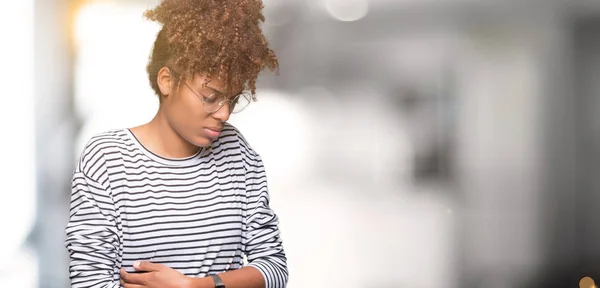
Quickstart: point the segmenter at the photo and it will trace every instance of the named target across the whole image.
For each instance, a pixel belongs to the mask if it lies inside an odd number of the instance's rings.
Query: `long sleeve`
[[[70,276],[72,288],[96,287],[101,288],[120,288],[120,282],[114,278],[119,268],[118,253],[120,244],[115,213],[114,204],[105,186],[93,180],[78,169],[73,175],[71,197],[70,218],[66,228],[66,236],[65,245],[70,256]]]
[[[269,206],[269,196],[265,171],[262,161],[259,155],[251,151],[248,153],[242,153],[249,159],[245,161],[246,173],[246,187],[248,198],[245,220],[245,225],[243,241],[245,252],[250,266],[256,268],[262,273],[266,283],[266,288],[285,288],[288,280],[287,259],[282,244],[278,227],[279,222],[278,218],[274,212]]]

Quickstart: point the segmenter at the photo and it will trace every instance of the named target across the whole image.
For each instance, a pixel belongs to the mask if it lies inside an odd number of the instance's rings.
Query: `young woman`
[[[264,68],[277,69],[278,63],[259,26],[264,20],[261,0],[164,0],[155,8],[146,12],[146,17],[162,24],[147,68],[150,84],[159,97],[160,105],[156,115],[149,123],[131,129],[113,130],[98,134],[90,139],[83,152],[73,175],[70,214],[65,244],[70,256],[70,275],[72,287],[181,288],[211,288],[216,287],[239,288],[285,288],[288,278],[286,259],[278,227],[278,218],[270,207],[265,172],[261,159],[236,128],[226,123],[231,113],[241,112],[254,98],[256,78]]]

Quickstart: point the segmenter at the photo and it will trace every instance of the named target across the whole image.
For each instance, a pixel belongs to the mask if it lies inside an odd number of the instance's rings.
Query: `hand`
[[[169,267],[161,264],[157,264],[149,262],[142,262],[136,261],[133,266],[138,271],[144,271],[148,273],[137,274],[133,273],[127,273],[122,267],[120,271],[120,282],[123,287],[128,288],[186,288],[191,287],[192,279]]]

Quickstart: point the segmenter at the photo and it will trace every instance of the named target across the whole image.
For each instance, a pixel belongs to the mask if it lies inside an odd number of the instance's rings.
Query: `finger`
[[[126,272],[123,268],[121,268],[120,273],[120,278],[125,282],[131,284],[143,284],[147,283],[145,281],[144,274],[134,274]]]
[[[125,288],[145,288],[146,286],[136,284],[132,284],[124,282],[121,278],[120,282],[121,280],[121,285]]]
[[[122,279],[120,279],[120,283],[122,287],[127,288],[143,288],[144,286],[136,284],[131,284],[126,282]]]
[[[161,264],[152,263],[147,261],[135,261],[133,264],[133,266],[136,270],[141,271],[149,271],[147,272],[155,271],[159,271],[165,268],[165,266]]]

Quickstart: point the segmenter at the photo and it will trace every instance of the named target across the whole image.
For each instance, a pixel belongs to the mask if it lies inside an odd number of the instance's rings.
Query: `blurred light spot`
[[[367,0],[325,0],[325,6],[328,13],[334,18],[341,21],[347,21],[347,22],[359,20],[367,15],[369,6]]]
[[[116,9],[115,4],[111,5],[110,3],[90,3],[81,8],[76,15],[75,21],[74,32],[77,45],[80,45],[85,42],[91,42],[89,41],[99,42],[101,37],[98,37],[99,35],[104,36],[111,31],[110,24],[114,25],[112,21],[106,21],[102,16],[115,11]]]
[[[451,215],[452,213],[453,215],[453,211],[451,209],[447,209],[447,213]]]
[[[596,288],[595,283],[593,279],[589,277],[585,277],[580,280],[579,285],[580,288]]]

